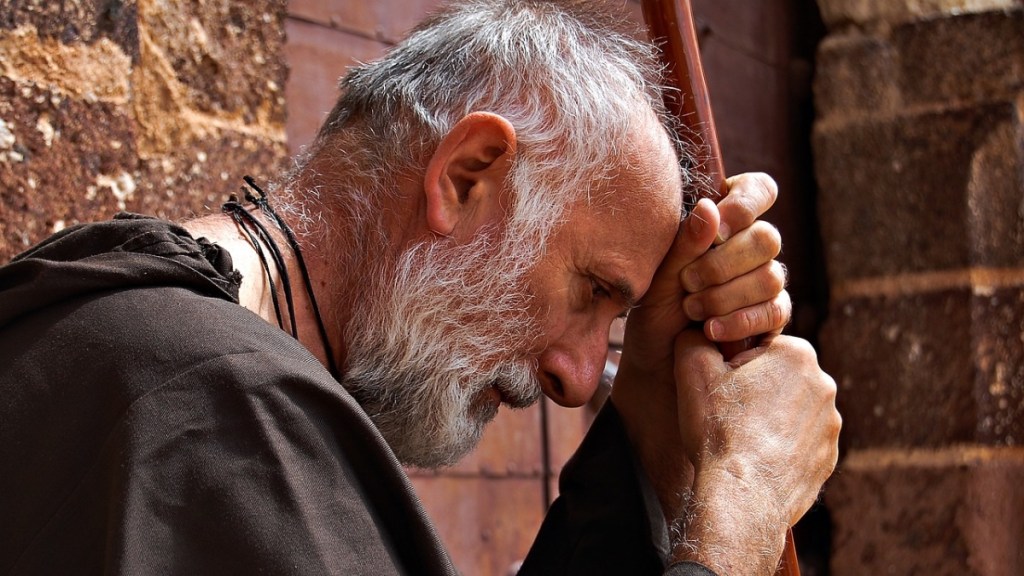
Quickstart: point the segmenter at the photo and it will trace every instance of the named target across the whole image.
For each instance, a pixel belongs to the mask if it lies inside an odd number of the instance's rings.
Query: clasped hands
[[[619,369],[611,395],[640,461],[659,498],[668,524],[674,527],[674,559],[696,560],[724,574],[772,573],[783,548],[785,530],[807,511],[836,464],[841,419],[835,408],[835,382],[819,368],[815,352],[805,340],[780,335],[791,316],[791,302],[785,287],[785,269],[776,259],[782,244],[776,228],[757,219],[774,203],[778,192],[774,181],[764,174],[747,174],[728,179],[729,192],[718,204],[703,198],[685,220],[639,306],[630,312]],[[725,359],[718,344],[752,338],[755,347]]]

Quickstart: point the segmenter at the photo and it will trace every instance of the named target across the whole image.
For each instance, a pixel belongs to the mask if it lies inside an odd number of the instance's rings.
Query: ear
[[[442,140],[427,165],[424,182],[424,188],[427,224],[430,230],[443,236],[470,237],[483,224],[504,216],[503,198],[506,178],[511,167],[516,148],[516,136],[514,128],[504,117],[489,112],[474,112],[459,120]]]

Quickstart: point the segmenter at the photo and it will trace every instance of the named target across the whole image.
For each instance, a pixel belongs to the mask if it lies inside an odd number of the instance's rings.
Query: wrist
[[[673,544],[673,561],[697,561],[722,574],[738,575],[770,573],[776,567],[783,550],[787,525],[782,516],[779,506],[764,489],[759,488],[758,471],[751,465],[737,458],[702,463],[696,471],[692,493],[683,516],[677,520],[678,530],[672,530],[677,539]]]

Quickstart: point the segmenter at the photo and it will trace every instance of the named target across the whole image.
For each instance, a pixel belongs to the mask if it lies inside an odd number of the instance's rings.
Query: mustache
[[[536,360],[525,361],[513,363],[509,369],[507,374],[503,374],[491,381],[490,386],[497,390],[501,398],[502,403],[512,408],[521,409],[529,407],[538,402],[543,393],[536,372]]]

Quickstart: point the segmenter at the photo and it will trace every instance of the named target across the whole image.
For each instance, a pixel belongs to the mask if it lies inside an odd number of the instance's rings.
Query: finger
[[[760,221],[739,232],[729,241],[702,255],[684,268],[682,276],[683,286],[687,292],[695,293],[708,287],[722,284],[756,269],[775,258],[781,251],[781,236],[776,228],[770,224]]]
[[[702,321],[714,316],[722,316],[747,307],[774,299],[786,286],[786,271],[784,265],[776,260],[772,260],[756,269],[721,285],[711,287],[686,297],[684,301],[684,309],[689,319],[695,321]]]
[[[748,227],[770,208],[774,203],[778,195],[778,187],[775,181],[765,173],[747,173],[728,178],[727,183],[729,190],[728,194],[718,203],[722,221],[717,242],[721,243],[727,240],[735,233]]]
[[[764,302],[738,310],[727,315],[709,318],[704,324],[705,335],[711,340],[717,342],[731,342],[766,334],[779,334],[788,323],[792,315],[792,303],[788,292],[783,291],[775,298],[769,302]]]
[[[701,199],[681,225],[672,246],[660,265],[644,300],[644,304],[659,304],[668,301],[677,301],[680,290],[679,276],[682,269],[701,257],[709,249],[717,235],[719,220],[718,210],[714,203],[707,199]]]
[[[720,222],[720,216],[718,208],[711,199],[701,199],[694,207],[683,222],[672,248],[666,257],[665,262],[677,268],[681,268],[691,263],[701,257],[713,243],[717,235]]]

